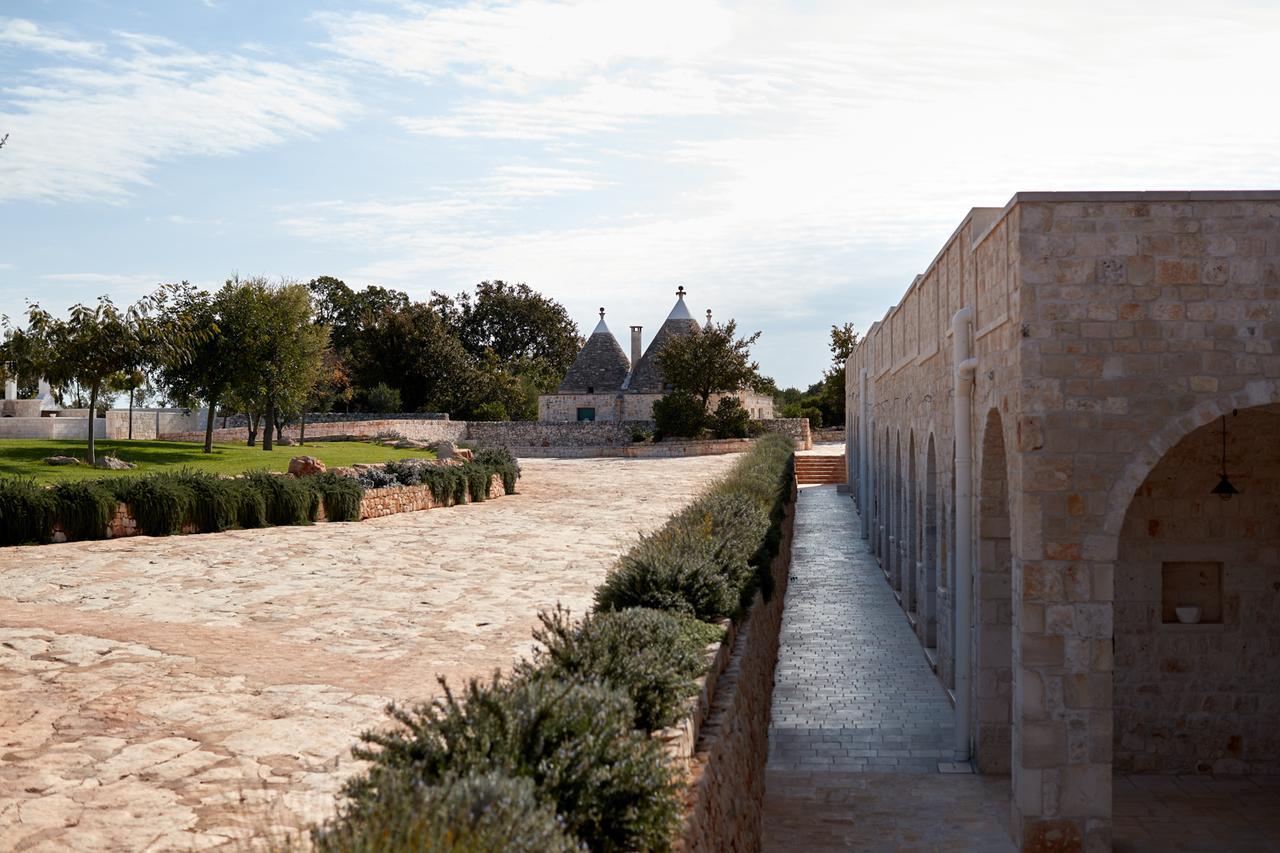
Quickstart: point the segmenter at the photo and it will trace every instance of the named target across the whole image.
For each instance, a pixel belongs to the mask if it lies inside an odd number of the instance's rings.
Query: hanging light
[[[1230,500],[1232,496],[1239,493],[1230,481],[1226,471],[1226,422],[1225,415],[1222,415],[1222,444],[1221,467],[1221,478],[1217,485],[1211,490],[1211,494],[1216,495],[1224,501]]]

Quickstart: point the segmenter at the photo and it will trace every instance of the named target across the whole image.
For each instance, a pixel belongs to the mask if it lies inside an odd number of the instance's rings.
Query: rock
[[[294,440],[288,437],[283,437],[276,440],[275,444],[278,446],[293,446],[297,443]]]
[[[95,467],[110,470],[127,470],[136,468],[136,465],[111,456],[102,456],[97,459]]]
[[[406,438],[395,442],[392,446],[398,449],[425,449],[429,446],[424,442]]]
[[[321,460],[312,456],[298,456],[291,459],[288,468],[288,473],[298,478],[316,475],[326,471],[326,464]]]
[[[458,449],[455,443],[450,440],[443,440],[438,442],[433,446],[438,459],[444,460],[453,458],[458,455]]]
[[[45,458],[44,461],[46,464],[58,466],[67,465],[77,465],[82,464],[78,458],[64,455],[54,455]]]
[[[473,454],[472,450],[465,448],[459,448],[455,450],[455,457],[464,460],[473,460]]]

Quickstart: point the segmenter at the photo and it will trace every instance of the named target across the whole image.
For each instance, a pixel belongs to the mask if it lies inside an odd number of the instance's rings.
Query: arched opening
[[[940,561],[938,529],[940,525],[937,474],[937,464],[934,437],[930,435],[927,443],[923,505],[923,579],[921,591],[921,624],[926,648],[937,648],[937,612],[938,566]]]
[[[903,605],[908,614],[916,614],[918,624],[917,603],[917,593],[920,570],[919,563],[919,537],[920,525],[918,517],[918,477],[916,459],[916,445],[913,431],[909,435],[907,462],[907,475],[905,483],[905,512],[903,559],[904,564],[903,593]]]
[[[950,450],[952,463],[948,466],[949,474],[949,497],[946,510],[946,532],[944,538],[946,557],[944,572],[947,591],[946,597],[947,603],[946,614],[947,626],[945,635],[948,643],[948,650],[943,659],[946,664],[945,683],[948,689],[954,691],[956,686],[955,655],[957,640],[956,598],[955,594],[956,524],[956,502],[957,484],[955,466],[955,442]]]
[[[994,408],[988,413],[982,438],[980,477],[978,488],[978,547],[973,589],[974,594],[976,679],[974,683],[977,766],[982,773],[1009,773],[1011,764],[1012,630],[1011,573],[1012,551],[1007,466],[1002,420]]]
[[[892,487],[890,499],[890,524],[888,544],[889,549],[887,569],[892,587],[896,590],[901,590],[902,574],[901,558],[903,473],[902,465],[901,440],[899,435],[895,436],[892,467]]]
[[[1280,773],[1280,403],[1232,411],[1186,435],[1157,462],[1132,497],[1121,529],[1114,575],[1113,764],[1118,772],[1234,774]],[[1225,426],[1225,470],[1238,493],[1225,500],[1211,493],[1223,470]]]

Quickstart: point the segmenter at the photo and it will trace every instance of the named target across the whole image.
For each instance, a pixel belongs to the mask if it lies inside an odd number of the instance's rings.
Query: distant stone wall
[[[307,439],[346,437],[365,440],[385,432],[395,432],[407,438],[423,441],[464,440],[467,435],[468,423],[463,421],[435,420],[389,419],[377,420],[337,421],[314,424],[307,422],[305,429]],[[248,430],[246,426],[214,429],[214,442],[242,442],[247,440]],[[203,429],[196,431],[161,434],[161,439],[175,441],[204,441]],[[284,427],[283,434],[296,442],[301,434],[298,425]]]
[[[9,417],[0,419],[0,439],[87,439],[88,419],[84,417]],[[94,438],[107,438],[106,419],[98,418],[94,420]]]
[[[450,420],[448,413],[428,412],[398,412],[394,413],[380,412],[329,412],[321,413],[313,412],[306,415],[309,432],[311,424],[337,422],[377,421],[396,420]],[[225,417],[218,417],[215,424],[220,428],[243,427],[247,428],[250,419],[243,412]]]
[[[677,744],[697,742],[690,754],[679,755],[689,760],[690,782],[685,793],[685,820],[678,849],[684,851],[759,850],[763,815],[765,765],[767,760],[773,681],[778,652],[780,628],[789,572],[795,513],[795,491],[793,487],[779,552],[771,568],[775,587],[768,601],[758,594],[744,617],[726,640],[732,651],[713,674],[709,702],[703,696],[691,725],[685,727],[694,737],[678,739]]]
[[[662,394],[648,394],[616,392],[600,393],[590,393],[541,395],[538,400],[539,422],[577,422],[578,410],[584,408],[595,409],[595,421],[615,421],[634,422],[653,421],[653,405],[662,398]],[[750,392],[731,395],[713,394],[709,401],[709,407],[713,410],[723,396],[733,396],[738,398],[754,419],[761,420],[774,418],[773,397]]]

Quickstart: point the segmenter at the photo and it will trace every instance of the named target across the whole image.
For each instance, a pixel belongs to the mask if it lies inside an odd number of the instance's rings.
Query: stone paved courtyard
[[[652,529],[735,461],[735,456],[656,460],[527,460],[519,494],[480,504],[394,516],[362,523],[0,549],[0,850],[183,850],[228,844],[327,815],[339,784],[356,769],[348,751],[358,732],[381,722],[386,701],[426,699],[437,693],[436,676],[482,676],[527,652],[537,610],[560,602],[581,613],[609,564],[640,531]]]

